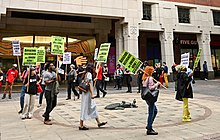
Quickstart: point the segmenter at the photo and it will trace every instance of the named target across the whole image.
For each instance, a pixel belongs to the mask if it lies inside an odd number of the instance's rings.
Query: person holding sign
[[[193,92],[192,87],[190,83],[192,79],[193,71],[191,74],[187,75],[187,68],[183,65],[180,65],[176,66],[176,69],[178,73],[177,76],[177,85],[176,100],[183,101],[183,112],[182,121],[185,122],[189,122],[191,121],[191,117],[188,106],[188,98],[193,98]]]
[[[12,87],[14,83],[15,78],[19,77],[18,76],[18,71],[16,70],[17,64],[13,64],[12,68],[8,70],[6,74],[7,76],[6,81],[6,85],[4,91],[4,93],[2,99],[5,99],[6,97],[6,91],[9,90],[9,99],[11,99],[12,89]]]
[[[29,76],[26,77],[25,80],[24,84],[26,88],[25,94],[24,107],[22,113],[21,119],[31,119],[32,117],[35,101],[36,96],[37,92],[37,83],[39,79],[40,81],[40,79],[37,75],[34,67],[30,67],[28,71],[29,72]]]
[[[97,66],[96,67],[96,72],[97,74],[95,79],[94,79],[96,82],[97,96],[96,94],[95,98],[99,98],[100,97],[99,92],[101,91],[103,94],[103,99],[107,93],[108,92],[104,91],[101,87],[102,81],[103,72],[102,69],[101,62],[98,62]]]

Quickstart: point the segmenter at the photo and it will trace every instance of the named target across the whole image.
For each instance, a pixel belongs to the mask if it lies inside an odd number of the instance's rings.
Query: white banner
[[[71,64],[71,52],[64,52],[63,57],[63,64]]]
[[[19,40],[15,40],[13,41],[12,42],[13,52],[13,56],[21,56],[20,42]]]
[[[185,54],[181,54],[181,65],[184,65],[187,69],[189,65],[189,61],[190,53],[183,53]]]
[[[94,54],[94,60],[96,61],[98,57],[98,50],[100,49],[96,48]]]

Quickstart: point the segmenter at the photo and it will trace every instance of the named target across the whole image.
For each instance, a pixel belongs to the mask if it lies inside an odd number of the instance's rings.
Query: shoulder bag
[[[87,76],[87,72],[86,74],[83,81],[79,84],[78,89],[83,92],[86,93],[89,91],[90,86],[89,82],[85,82],[87,81],[85,80]]]
[[[159,93],[159,90],[158,89],[154,90],[151,91],[149,88],[149,79],[148,77],[147,86],[148,87],[144,87],[142,88],[141,97],[142,99],[147,101],[151,103],[153,103],[157,101]]]

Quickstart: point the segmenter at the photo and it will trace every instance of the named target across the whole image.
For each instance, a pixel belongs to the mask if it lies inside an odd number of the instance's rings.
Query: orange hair
[[[147,76],[152,76],[153,72],[154,72],[154,68],[151,66],[146,66],[144,69],[144,73],[142,77],[142,79],[143,81],[147,79],[149,77]]]

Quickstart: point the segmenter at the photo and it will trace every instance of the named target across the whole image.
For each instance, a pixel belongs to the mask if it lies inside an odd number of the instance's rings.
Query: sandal
[[[83,127],[79,127],[79,130],[88,130],[90,129],[84,126]]]
[[[101,122],[103,123],[99,123],[98,126],[99,127],[103,126],[107,124],[107,122]]]

